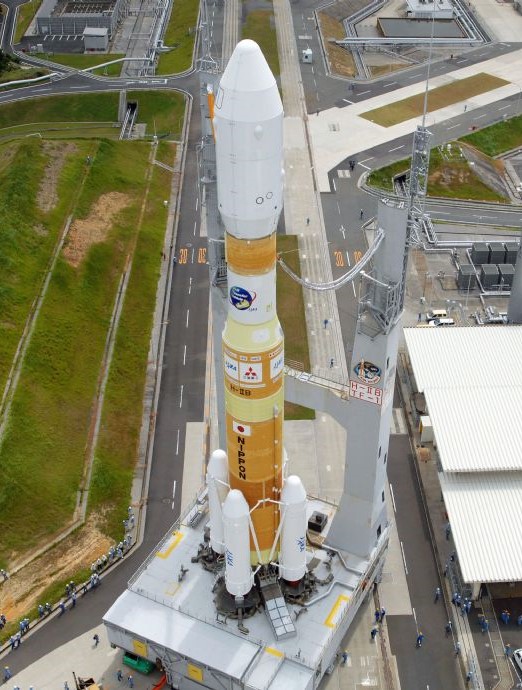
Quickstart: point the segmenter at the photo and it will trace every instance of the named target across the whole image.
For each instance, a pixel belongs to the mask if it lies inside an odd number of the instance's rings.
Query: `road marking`
[[[176,455],[179,455],[179,447],[180,435],[180,431],[178,428],[177,433],[176,450]]]
[[[392,484],[390,483],[389,487],[392,500],[392,501],[394,512],[394,513],[398,512],[396,510],[396,506],[394,494]]]
[[[397,81],[395,81],[385,84],[383,84],[383,88],[384,88],[394,85],[398,83]]]
[[[405,574],[408,575],[408,571],[404,550],[403,543],[401,540],[400,544],[403,561],[404,564]],[[414,612],[414,616],[415,618],[415,614]]]
[[[342,234],[343,236],[343,240],[345,240],[345,232],[346,232],[344,227],[342,224],[340,228],[339,229],[339,230]]]
[[[188,292],[189,296],[191,294],[192,282],[192,277],[190,277],[189,280],[189,287]]]
[[[347,103],[349,104],[353,104],[353,101],[351,101],[345,98],[342,99],[342,100]]]
[[[391,149],[387,152],[391,152],[404,148],[405,144],[401,145],[397,147]]]
[[[356,297],[356,292],[354,282],[352,281],[351,283],[353,291],[354,296],[355,300],[357,296]]]
[[[185,343],[184,347],[183,362],[184,367],[186,363],[186,355],[187,347]]]
[[[346,250],[346,254],[348,267],[351,267],[350,257],[349,252],[350,251]]]
[[[374,158],[373,156],[362,160],[359,164],[364,163],[368,161],[373,159]]]
[[[163,559],[166,559],[178,545],[184,536],[182,532],[177,531],[173,533],[174,539],[170,545],[165,551],[161,552],[156,552],[156,556],[157,556]]]
[[[413,618],[414,618],[416,624],[417,626],[417,621],[416,612],[414,607],[412,607]]]
[[[90,88],[87,86],[73,86],[72,85],[71,90],[84,90]]]
[[[195,251],[195,247],[192,248],[191,257],[191,261],[192,265],[194,263]]]
[[[489,114],[486,113],[484,114],[483,114],[474,118],[473,119],[473,120],[477,120],[485,117]]]
[[[512,107],[512,104],[509,104],[500,108],[498,108],[499,111]]]
[[[487,52],[483,52],[477,55],[479,57],[487,54]]]
[[[196,212],[198,210],[199,198],[200,197],[196,197],[196,203],[195,208]]]
[[[438,211],[440,212],[436,212],[436,215],[450,215],[450,212],[446,212]]]
[[[184,385],[182,384],[180,388],[180,402],[179,406],[180,408],[182,407],[183,397],[183,393]]]
[[[359,96],[364,95],[368,93],[371,93],[371,90],[368,90],[361,92],[358,94]]]
[[[338,212],[340,216],[341,214],[340,206],[338,201],[336,201]]]
[[[194,228],[193,233],[194,237],[196,235],[197,221],[194,221]]]
[[[411,80],[419,78],[419,76],[417,75],[413,75],[408,77],[407,76],[407,80]]]
[[[336,186],[335,180],[333,179],[332,178],[332,183],[334,190],[335,193],[337,191]]]
[[[459,123],[457,124],[456,124],[450,127],[447,127],[448,131],[449,130],[456,128],[461,124]]]
[[[172,499],[171,506],[172,510],[174,510],[175,500],[176,484],[176,480],[174,480],[173,485]]]
[[[365,165],[361,163],[357,163],[367,170],[371,170],[371,167]]]
[[[187,309],[186,318],[186,328],[188,328],[189,318],[189,309]]]
[[[496,216],[485,216],[474,214],[474,217],[481,219],[496,219]]]

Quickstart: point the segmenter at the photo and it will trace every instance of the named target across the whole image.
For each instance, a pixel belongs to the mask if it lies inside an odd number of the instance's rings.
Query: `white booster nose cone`
[[[241,491],[234,489],[229,492],[223,506],[223,517],[225,548],[225,562],[226,566],[225,579],[227,591],[234,596],[245,596],[253,586],[253,575],[250,563],[249,510],[248,505]]]
[[[226,452],[218,448],[212,454],[208,462],[206,478],[209,498],[210,545],[214,552],[222,555],[225,551],[222,510],[222,506],[226,498],[228,491],[227,485],[228,481],[228,464]]]
[[[266,236],[275,231],[282,204],[283,107],[275,79],[258,45],[253,41],[247,39],[238,43],[222,76],[215,100],[214,113],[214,128],[216,136],[216,154],[218,205],[227,232],[239,238],[252,239]]]
[[[298,581],[303,577],[306,571],[306,492],[299,477],[292,475],[285,480],[281,495],[283,524],[281,534],[280,563],[280,576],[290,582]]]

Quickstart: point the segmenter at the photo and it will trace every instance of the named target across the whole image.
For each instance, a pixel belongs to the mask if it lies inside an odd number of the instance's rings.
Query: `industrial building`
[[[409,328],[404,330],[412,395],[410,402],[415,421],[419,424],[424,413],[424,425],[433,429],[433,442],[424,444],[431,452],[431,462],[437,462],[442,499],[447,513],[456,550],[456,564],[461,578],[474,598],[478,597],[481,585],[486,584],[494,597],[497,590],[505,596],[508,588],[512,596],[519,596],[522,579],[522,557],[515,538],[522,527],[522,426],[519,419],[522,406],[522,325],[499,325],[494,326],[435,329]]]
[[[43,35],[76,35],[83,34],[86,28],[106,28],[110,40],[123,20],[129,13],[130,0],[44,0],[37,14],[36,21],[36,33]],[[96,44],[98,48],[101,44],[98,40]]]

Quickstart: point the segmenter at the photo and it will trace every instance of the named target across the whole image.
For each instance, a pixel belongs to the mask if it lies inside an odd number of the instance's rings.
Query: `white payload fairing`
[[[284,491],[288,501],[283,496],[284,337],[276,312],[276,230],[283,203],[283,108],[276,81],[258,45],[250,40],[243,40],[235,48],[211,103],[216,150],[218,206],[224,224],[228,282],[228,314],[222,338],[229,492],[226,498],[217,490],[223,483],[218,466],[222,461],[213,456],[208,472],[211,544],[216,553],[222,553],[223,539],[229,593],[239,596],[253,583],[246,577],[244,545],[244,506],[247,506],[249,544],[246,556],[249,566],[264,565],[280,561],[280,575],[293,583],[302,578],[306,569],[305,539],[306,535],[305,492],[298,477],[288,478]]]

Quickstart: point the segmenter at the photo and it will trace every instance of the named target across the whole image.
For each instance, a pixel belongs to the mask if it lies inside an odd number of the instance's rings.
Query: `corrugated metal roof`
[[[503,471],[522,470],[522,425],[519,420],[522,407],[522,326],[487,326],[485,327],[409,328],[404,330],[409,355],[418,389],[424,392],[430,417],[432,421],[437,448],[444,471]]]
[[[507,326],[411,328],[403,329],[410,358],[414,368],[416,381],[420,391],[424,391],[428,388],[466,388],[499,386],[522,387],[522,326],[511,325]]]
[[[429,415],[432,423],[437,447],[442,466],[445,472],[499,471],[522,470],[522,425],[521,420],[522,398],[522,388],[503,387],[438,389],[426,388],[425,394]]]
[[[522,580],[522,551],[519,547],[517,538],[522,529],[522,475],[518,473],[443,474],[439,475],[442,490],[463,577],[466,582],[509,582]]]

